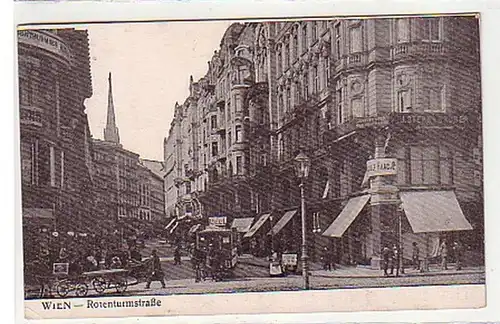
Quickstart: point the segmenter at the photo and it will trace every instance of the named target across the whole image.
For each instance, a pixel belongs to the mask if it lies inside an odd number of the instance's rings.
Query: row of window
[[[149,210],[145,210],[134,208],[132,209],[128,209],[124,206],[119,205],[121,206],[118,206],[118,216],[121,217],[131,217],[138,218],[138,219],[151,221],[151,211]]]
[[[311,37],[312,43],[308,44],[307,24],[303,24],[299,33],[298,28],[294,28],[291,34],[290,39],[286,39],[283,43],[278,45],[276,55],[278,75],[290,67],[299,56],[299,39],[298,35],[300,34],[301,46],[301,53],[305,53],[309,47],[317,41],[317,37],[319,23],[316,23],[311,26]],[[412,28],[418,28],[422,30],[418,40],[434,42],[440,42],[442,38],[442,20],[438,17],[428,17],[416,19],[406,18],[395,19],[395,25],[396,43],[407,43],[411,41],[411,32]],[[363,32],[363,24],[361,22],[352,24],[347,27],[347,32],[349,39],[348,49],[350,54],[359,53],[364,51],[363,45],[364,41]],[[335,53],[335,59],[340,59],[343,55],[342,23],[338,22],[334,25],[333,34]],[[259,63],[262,67],[265,65]]]
[[[277,64],[278,74],[290,67],[293,62],[298,59],[300,55],[306,53],[309,47],[318,41],[321,31],[325,32],[327,29],[327,21],[313,21],[309,23],[305,22],[300,25],[294,25],[289,37],[283,41],[283,43],[278,44],[276,55],[277,57]],[[299,38],[300,40],[300,52],[299,49]],[[309,34],[312,37],[308,37]]]
[[[40,159],[40,148],[38,139],[35,139],[31,142],[21,142],[21,161],[22,175],[21,175],[23,183],[33,185],[37,185],[41,184],[40,179],[40,174],[42,166]],[[65,188],[66,183],[65,180],[65,152],[53,146],[49,146],[48,155],[49,160],[48,171],[48,183],[51,187],[56,187]]]
[[[425,18],[421,18],[417,20],[413,19],[404,18],[396,19],[395,23],[396,35],[396,39],[397,43],[407,43],[413,40],[411,38],[412,32],[411,34],[412,28],[420,28],[422,31],[421,40],[425,41],[438,42],[442,40],[442,22],[441,18],[437,17],[429,17]]]
[[[226,137],[223,133],[220,138],[221,143],[220,144],[221,150],[219,153],[219,143],[220,142],[216,141],[211,142],[211,146],[210,151],[211,156],[214,157],[218,156],[220,153],[224,154],[226,150]],[[227,143],[229,147],[233,144],[235,143],[239,143],[243,141],[243,137],[242,126],[240,125],[236,125],[234,129],[235,129],[235,136],[234,141],[233,143],[232,132],[228,130],[227,137]],[[204,162],[206,165],[206,157],[205,155]]]
[[[301,77],[287,84],[283,88],[278,86],[278,107],[281,115],[293,109],[293,106],[300,104],[302,100],[308,100],[310,95],[318,94],[322,89],[326,88],[330,77],[330,64],[328,59],[324,59],[316,66],[311,66],[310,71],[305,71]]]
[[[321,132],[322,128],[321,115],[317,112],[316,114],[308,116],[303,124],[298,128],[294,128],[284,132],[280,136],[278,142],[278,154],[280,160],[287,160],[293,158],[297,150],[301,147],[316,147],[321,145]]]

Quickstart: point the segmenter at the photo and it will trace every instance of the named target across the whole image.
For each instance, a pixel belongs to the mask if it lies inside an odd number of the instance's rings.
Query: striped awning
[[[197,225],[193,225],[188,232],[190,234],[194,234],[201,226],[201,224],[195,224]]]
[[[400,196],[403,206],[404,212],[414,233],[422,233],[439,232],[454,231],[473,230],[472,226],[465,217],[459,204],[454,191],[416,191],[414,192],[401,192]]]
[[[251,238],[263,225],[269,218],[270,217],[270,213],[268,213],[261,215],[261,216],[257,221],[244,236],[244,238]]]
[[[167,230],[170,228],[177,219],[175,218],[173,218],[165,227],[164,229]]]
[[[370,198],[370,195],[364,195],[349,199],[349,200],[341,212],[338,216],[333,222],[325,231],[322,235],[330,237],[341,237],[361,211],[364,207]]]
[[[169,233],[171,234],[175,231],[179,224],[179,222],[176,222],[174,226],[170,229]]]
[[[297,210],[292,210],[285,212],[285,213],[281,218],[273,227],[269,232],[268,235],[275,235],[279,233],[289,222],[297,212]]]
[[[52,209],[36,208],[23,208],[23,217],[28,218],[37,218],[54,219],[53,211]]]
[[[232,223],[231,228],[236,228],[236,230],[240,233],[247,233],[250,229],[254,218],[252,217],[248,218],[235,218]]]

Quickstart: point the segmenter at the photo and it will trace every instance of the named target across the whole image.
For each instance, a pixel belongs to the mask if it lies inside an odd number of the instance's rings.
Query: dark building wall
[[[69,229],[77,231],[85,231],[91,228],[92,221],[88,222],[93,216],[89,208],[93,203],[89,165],[86,162],[86,130],[88,123],[84,105],[84,100],[92,95],[90,72],[88,37],[87,32],[68,29],[59,30],[18,30],[19,95],[21,134],[21,174],[23,201],[23,208],[36,208],[53,209],[57,222],[57,227],[62,230]]]

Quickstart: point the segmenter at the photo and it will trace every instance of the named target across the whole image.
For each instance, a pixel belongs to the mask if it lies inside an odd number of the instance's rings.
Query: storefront
[[[266,251],[267,246],[266,237],[267,232],[271,229],[271,223],[270,219],[271,217],[271,213],[265,213],[260,215],[255,223],[251,227],[243,236],[243,242],[248,241],[244,244],[249,244],[250,248],[250,252],[254,255],[259,256],[265,256],[270,251]]]
[[[253,223],[254,219],[252,216],[247,218],[235,218],[231,225],[231,229],[234,229],[237,233],[237,245],[239,254],[246,253],[250,253],[250,246],[248,240],[243,239],[244,235],[249,231]]]

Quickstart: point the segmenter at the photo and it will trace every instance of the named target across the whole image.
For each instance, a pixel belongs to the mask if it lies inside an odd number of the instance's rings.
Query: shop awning
[[[297,210],[292,210],[285,212],[285,213],[281,218],[273,227],[268,234],[269,235],[275,235],[279,233],[288,223],[293,217],[296,214]]]
[[[201,233],[205,233],[222,232],[231,232],[231,230],[227,228],[218,226],[210,225],[203,230],[199,232]]]
[[[262,226],[269,218],[270,217],[270,213],[268,213],[261,215],[261,216],[257,221],[249,230],[244,236],[244,238],[251,238]]]
[[[355,197],[349,200],[341,212],[331,225],[328,227],[322,235],[330,237],[341,237],[344,233],[361,211],[364,207],[370,198],[370,195],[365,195],[361,196]]]
[[[171,234],[175,231],[179,224],[179,222],[175,223],[175,225],[170,229],[169,233]]]
[[[23,217],[28,218],[39,218],[50,219],[54,219],[53,211],[52,209],[36,208],[23,208]]]
[[[232,223],[231,228],[236,228],[236,230],[240,233],[246,233],[250,230],[253,220],[253,218],[235,218]]]
[[[193,225],[188,232],[189,234],[193,234],[200,228],[201,224],[195,224],[197,225]]]
[[[173,218],[165,227],[164,229],[167,230],[170,228],[177,219],[175,218]]]
[[[472,230],[472,227],[465,217],[462,211],[454,192],[452,191],[420,191],[416,192],[401,192],[400,196],[405,214],[414,233],[423,233],[436,232],[455,231]]]

